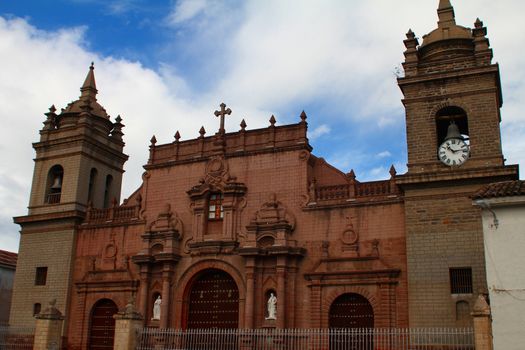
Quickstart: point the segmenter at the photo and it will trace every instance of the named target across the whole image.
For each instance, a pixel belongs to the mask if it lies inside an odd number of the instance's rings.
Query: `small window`
[[[89,182],[88,187],[88,202],[93,202],[95,186],[97,174],[97,170],[96,168],[92,168],[90,174]]]
[[[46,267],[38,267],[36,268],[35,285],[46,285],[47,277],[47,272],[48,268]]]
[[[39,314],[40,314],[41,310],[41,304],[39,303],[35,303],[33,307],[33,316],[35,316]]]
[[[208,214],[208,219],[211,220],[219,220],[223,219],[223,215],[224,216],[222,203],[223,199],[223,194],[221,193],[215,193],[211,194],[209,199]]]
[[[113,178],[111,175],[107,175],[106,179],[104,197],[104,208],[108,208],[110,206],[111,194]]]
[[[472,270],[469,266],[468,268],[450,268],[449,272],[450,276],[450,280],[451,292],[453,294],[471,294],[473,291],[472,274]]]

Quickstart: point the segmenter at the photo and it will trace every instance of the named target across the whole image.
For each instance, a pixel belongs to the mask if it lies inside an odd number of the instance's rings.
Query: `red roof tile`
[[[6,266],[10,266],[14,268],[16,267],[17,260],[18,254],[16,253],[0,250],[0,265]]]
[[[501,197],[514,196],[525,195],[525,181],[519,180],[509,181],[502,182],[492,183],[484,187],[477,192],[473,195],[473,199],[490,198]]]

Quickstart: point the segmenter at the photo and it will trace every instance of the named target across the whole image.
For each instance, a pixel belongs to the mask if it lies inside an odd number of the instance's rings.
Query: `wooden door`
[[[329,313],[329,328],[350,329],[347,331],[342,330],[339,334],[335,334],[330,337],[330,349],[369,350],[373,349],[373,337],[371,332],[367,329],[374,328],[374,315],[372,306],[366,298],[358,294],[348,293],[340,296],[332,303]]]
[[[189,304],[186,324],[188,329],[203,328],[216,328],[229,329],[238,328],[239,308],[239,292],[236,284],[232,277],[224,271],[215,269],[212,269],[203,271],[192,283],[189,295]]]
[[[115,320],[112,316],[118,312],[116,304],[112,301],[108,299],[102,299],[96,303],[92,310],[91,315],[89,337],[88,343],[89,345],[89,349],[98,350],[104,350],[113,349],[115,326]]]

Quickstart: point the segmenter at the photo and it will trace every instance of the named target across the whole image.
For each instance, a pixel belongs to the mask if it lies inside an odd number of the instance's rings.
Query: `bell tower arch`
[[[119,116],[113,121],[96,99],[97,91],[93,63],[82,86],[79,99],[70,103],[58,113],[54,106],[50,107],[40,133],[40,140],[33,144],[36,153],[31,193],[27,215],[13,218],[15,222],[21,226],[19,261],[15,277],[10,324],[30,326],[34,324],[32,305],[36,303],[43,304],[56,297],[58,309],[67,314],[69,307],[69,294],[75,245],[76,227],[83,221],[88,206],[99,207],[108,206],[106,198],[119,201],[124,162],[129,158],[123,153],[122,120]],[[38,272],[43,270],[48,271],[44,283],[34,283],[38,278]],[[107,178],[111,178],[111,186],[107,186]]]
[[[483,236],[479,210],[472,207],[470,195],[485,183],[518,178],[518,165],[505,165],[502,152],[500,130],[502,96],[498,63],[492,63],[492,52],[483,22],[477,19],[472,29],[457,25],[451,0],[440,0],[437,11],[438,19],[437,28],[423,36],[421,44],[413,31],[409,30],[404,41],[405,47],[404,76],[397,79],[403,95],[403,103],[405,107],[408,166],[407,173],[396,177],[396,182],[404,189],[409,291],[409,313],[410,327],[457,326],[455,318],[455,295],[451,292],[449,272],[455,268],[472,268],[472,286],[476,293],[486,290]],[[466,295],[467,299],[474,301],[474,295]]]

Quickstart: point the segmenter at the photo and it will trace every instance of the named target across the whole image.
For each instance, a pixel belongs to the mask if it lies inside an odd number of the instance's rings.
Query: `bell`
[[[61,187],[62,178],[60,176],[56,176],[54,179],[53,183],[51,187],[52,190],[56,191],[60,191],[62,186]]]
[[[460,133],[459,128],[455,122],[453,121],[451,121],[449,126],[448,127],[447,134],[444,140],[455,139],[463,139],[463,138]]]

